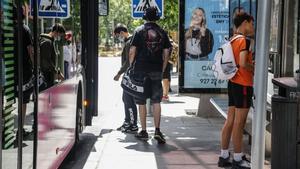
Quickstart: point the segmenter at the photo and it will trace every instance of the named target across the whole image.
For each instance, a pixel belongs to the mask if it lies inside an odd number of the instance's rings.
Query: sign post
[[[149,8],[150,7],[156,7],[159,13],[159,15],[162,19],[163,17],[164,5],[164,1],[162,0],[132,0],[132,17],[135,19],[141,19],[143,15],[145,9]]]

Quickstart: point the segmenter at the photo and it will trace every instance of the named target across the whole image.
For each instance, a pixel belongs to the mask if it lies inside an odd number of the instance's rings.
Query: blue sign
[[[68,18],[70,15],[70,0],[38,0],[38,16],[42,18]],[[33,9],[33,5],[32,0],[31,1],[31,9]]]
[[[132,0],[132,17],[136,19],[138,19],[142,18],[145,9],[147,9],[149,7],[156,7],[158,9],[160,17],[162,18],[163,17],[164,5],[164,1],[162,0]]]

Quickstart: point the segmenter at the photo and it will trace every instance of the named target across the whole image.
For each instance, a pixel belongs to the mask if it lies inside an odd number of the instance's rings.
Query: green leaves
[[[131,0],[110,0],[109,3],[109,15],[107,16],[100,16],[99,19],[99,24],[100,22],[99,29],[100,41],[101,43],[104,39],[106,43],[112,44],[113,40],[113,32],[114,26],[118,24],[119,23],[125,24],[131,33],[132,33],[136,27],[144,23],[145,22],[141,19],[133,19],[131,16]],[[164,0],[164,18],[163,18],[157,23],[160,25],[166,30],[169,31],[178,31],[178,24],[179,20],[178,19],[179,13],[178,0]]]

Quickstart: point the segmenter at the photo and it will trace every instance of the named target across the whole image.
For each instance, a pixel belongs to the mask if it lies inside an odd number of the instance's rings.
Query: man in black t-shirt
[[[162,74],[165,70],[166,66],[168,62],[169,54],[169,50],[171,46],[168,36],[164,30],[158,25],[154,22],[160,19],[158,11],[155,7],[150,7],[145,10],[143,18],[147,22],[136,29],[132,39],[131,46],[129,54],[130,64],[134,64],[134,71],[138,73],[139,72],[145,73],[149,76],[151,83],[151,88],[145,89],[150,91],[151,95],[149,96],[153,105],[153,111],[155,127],[155,133],[154,138],[160,143],[166,143],[163,135],[160,131],[161,105],[160,104],[162,97]],[[146,100],[135,99],[139,107],[140,118],[142,129],[136,136],[138,138],[142,140],[148,140],[148,134],[146,130]]]
[[[22,38],[21,36],[22,42],[22,48],[21,50],[22,54],[23,70],[22,68],[23,76],[23,81],[22,85],[23,93],[23,102],[22,106],[23,124],[24,126],[24,122],[26,114],[27,103],[29,103],[30,99],[30,97],[33,91],[33,87],[27,87],[26,88],[27,84],[32,83],[33,69],[33,41],[31,33],[30,28],[23,23],[22,22],[22,27],[20,28],[22,32]],[[19,76],[18,71],[18,65],[19,61],[18,56],[19,56],[18,45],[19,40],[20,40],[18,36],[18,30],[17,13],[17,9],[15,5],[13,8],[14,29],[14,49],[15,69],[15,85],[16,89],[17,89]],[[22,19],[24,20],[25,16],[22,9]],[[14,90],[16,91],[16,95],[18,96],[17,90]],[[24,130],[23,133],[24,135]]]

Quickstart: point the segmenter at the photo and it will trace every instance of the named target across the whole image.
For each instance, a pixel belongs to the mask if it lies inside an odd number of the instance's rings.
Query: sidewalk
[[[82,137],[89,138],[89,144],[84,146],[85,151],[91,151],[86,155],[80,155],[84,166],[74,168],[95,169],[188,169],[217,169],[217,163],[220,150],[220,132],[225,119],[219,118],[203,118],[197,117],[185,112],[190,112],[197,111],[198,107],[199,99],[191,97],[178,95],[176,92],[170,95],[170,103],[162,103],[162,111],[161,130],[166,136],[167,143],[164,145],[158,145],[155,139],[151,138],[147,143],[136,139],[133,134],[126,134],[116,130],[122,123],[124,118],[123,107],[121,96],[122,91],[120,86],[120,82],[115,82],[111,79],[114,77],[106,72],[117,72],[120,58],[100,58],[99,70],[102,81],[100,79],[99,94],[99,111],[100,116],[93,119],[93,126],[87,127]],[[150,137],[153,137],[154,132],[153,121],[153,117],[147,117],[147,127]],[[176,91],[177,76],[172,76],[172,89]],[[246,143],[247,141],[245,136],[245,143],[248,151],[250,147]]]

